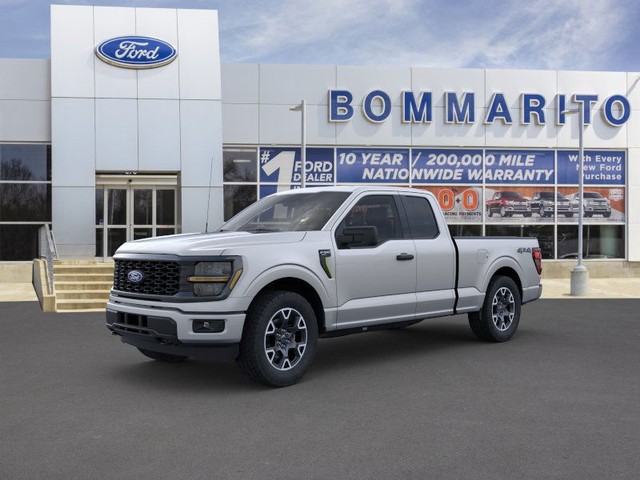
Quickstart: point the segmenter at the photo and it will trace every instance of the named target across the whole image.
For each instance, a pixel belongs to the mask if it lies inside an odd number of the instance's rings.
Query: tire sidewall
[[[518,327],[521,311],[521,297],[517,286],[511,278],[502,276],[492,281],[489,286],[483,307],[483,316],[490,332],[493,340],[497,342],[503,342],[509,340],[515,333]],[[504,287],[509,289],[514,297],[515,305],[515,313],[513,321],[507,330],[501,331],[497,328],[493,321],[493,299],[497,291]]]
[[[240,349],[241,356],[251,356],[250,360],[257,372],[261,382],[276,387],[292,385],[301,379],[312,363],[317,349],[318,329],[315,313],[306,299],[297,293],[277,291],[279,292],[269,292],[263,302],[256,302],[248,311]],[[274,314],[284,308],[292,308],[296,310],[303,316],[307,330],[307,344],[301,360],[291,369],[284,371],[276,369],[270,362],[265,352],[264,343],[265,334],[267,326]]]

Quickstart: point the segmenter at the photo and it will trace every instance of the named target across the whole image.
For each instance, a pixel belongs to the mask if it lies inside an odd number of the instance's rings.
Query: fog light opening
[[[225,327],[225,320],[215,319],[217,320],[193,320],[192,325],[192,329],[194,333],[219,333],[224,331]]]

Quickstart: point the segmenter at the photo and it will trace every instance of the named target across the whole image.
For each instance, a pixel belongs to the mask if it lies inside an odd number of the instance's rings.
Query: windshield
[[[502,194],[502,198],[505,198],[518,199],[522,198],[521,194],[519,192],[507,191],[503,191]]]
[[[235,216],[222,226],[221,231],[247,231],[256,233],[290,231],[308,231],[321,230],[337,209],[349,196],[351,192],[326,192],[303,193],[291,195],[274,195],[266,197],[255,203]]]
[[[541,199],[550,200],[551,200],[555,197],[554,196],[553,192],[540,192],[539,196],[540,196]],[[558,198],[560,198],[559,196]]]
[[[584,198],[591,198],[598,199],[603,198],[602,195],[596,192],[584,192]]]

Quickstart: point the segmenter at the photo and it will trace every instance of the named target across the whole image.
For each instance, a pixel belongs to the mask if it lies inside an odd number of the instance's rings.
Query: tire
[[[142,354],[151,359],[168,363],[178,363],[184,361],[189,357],[185,356],[175,355],[164,353],[148,350],[141,348],[137,348]]]
[[[604,219],[605,218],[609,218],[611,216],[611,212],[607,212],[603,214]]]
[[[584,213],[584,217],[587,218],[589,218],[593,216],[593,214],[591,213]]]
[[[487,207],[487,215],[488,217],[492,217],[493,215],[493,213],[490,207]]]
[[[570,218],[574,216],[574,214],[572,213],[567,213],[566,212],[565,217]]]
[[[481,310],[468,315],[469,323],[472,331],[478,338],[490,342],[504,342],[509,340],[516,332],[519,322],[521,310],[521,297],[517,286],[511,278],[503,276],[498,276],[493,278],[489,284]]]
[[[249,309],[245,323],[239,352],[238,363],[243,373],[256,382],[275,387],[283,387],[292,385],[298,382],[310,367],[316,352],[318,335],[318,327],[315,313],[307,300],[297,293],[284,291],[270,291],[258,296]]]
[[[530,217],[532,217],[532,213],[524,213],[523,215],[525,218]]]

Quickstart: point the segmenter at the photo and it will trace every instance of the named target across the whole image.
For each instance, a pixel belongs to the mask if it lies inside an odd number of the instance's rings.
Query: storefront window
[[[256,194],[257,194],[255,185],[224,185],[224,221],[226,221],[253,203],[257,200]]]
[[[588,259],[602,259],[625,258],[624,225],[583,225],[583,258]],[[558,225],[558,259],[573,259],[578,257],[578,227],[573,225]]]
[[[436,198],[453,236],[522,236],[538,238],[544,259],[559,259],[575,257],[579,205],[578,200],[577,151],[549,149],[501,149],[350,147],[308,147],[306,151],[305,178],[307,186],[326,185],[374,185],[417,188],[431,192]],[[585,243],[585,258],[625,258],[626,206],[626,150],[585,150],[584,224],[588,226],[589,244]],[[226,220],[256,200],[275,193],[301,187],[302,168],[300,147],[271,145],[252,148],[224,147],[224,215]]]
[[[51,224],[51,149],[49,145],[22,144],[1,144],[0,149],[0,261],[28,261],[38,256],[38,231],[42,224]]]
[[[449,231],[452,236],[482,236],[482,225],[468,225],[448,224]]]
[[[486,236],[506,236],[529,237],[537,238],[542,252],[543,259],[554,259],[554,227],[550,225],[486,225]]]
[[[223,152],[223,178],[224,182],[257,182],[257,173],[256,162],[257,150],[254,148],[225,148]]]

